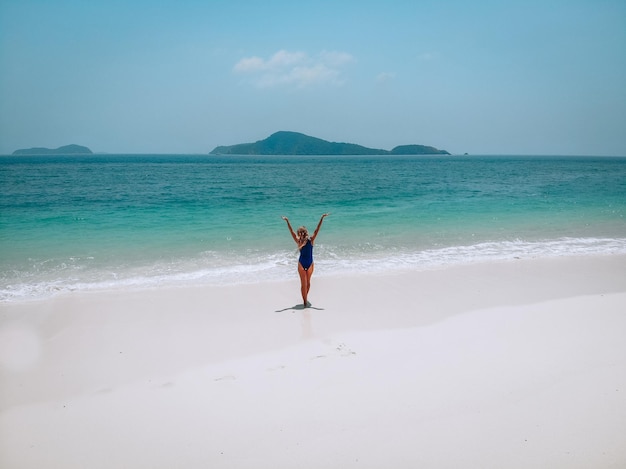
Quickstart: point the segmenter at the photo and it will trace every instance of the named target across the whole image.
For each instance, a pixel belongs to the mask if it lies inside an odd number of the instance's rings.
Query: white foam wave
[[[602,238],[562,238],[557,240],[541,241],[528,241],[520,240],[478,243],[469,245],[450,246],[413,251],[405,251],[401,250],[360,259],[337,260],[333,267],[339,272],[401,270],[410,269],[428,269],[452,265],[466,264],[499,261],[520,258],[547,258],[567,256],[607,255],[626,254],[626,239]]]
[[[9,282],[5,280],[0,287],[0,302],[12,302],[46,298],[63,292],[102,290],[124,288],[137,289],[154,288],[166,285],[202,285],[206,284],[223,285],[295,279],[296,256],[293,250],[232,257],[220,257],[219,252],[204,253],[199,259],[170,262],[141,267],[125,268],[115,272],[108,270],[91,270],[83,272],[78,269],[56,272],[50,278],[31,276]],[[608,255],[626,254],[626,238],[563,238],[555,240],[537,241],[514,240],[429,248],[416,250],[378,246],[360,246],[345,248],[320,244],[316,252],[317,275],[328,275],[370,272],[399,271],[409,269],[423,270],[454,265],[499,261],[517,258],[545,258],[565,256]]]

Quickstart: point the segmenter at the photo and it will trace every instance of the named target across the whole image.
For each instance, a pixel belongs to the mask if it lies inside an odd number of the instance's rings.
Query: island
[[[22,155],[78,155],[93,154],[93,152],[87,147],[74,144],[63,146],[56,149],[42,148],[19,149],[13,152],[13,155],[19,156]]]
[[[341,143],[331,142],[296,132],[284,131],[279,131],[265,139],[252,143],[246,143],[227,146],[218,146],[209,153],[213,155],[451,155],[447,151],[438,149],[431,146],[417,145],[403,145],[395,147],[391,151],[380,149],[374,149],[351,143]]]

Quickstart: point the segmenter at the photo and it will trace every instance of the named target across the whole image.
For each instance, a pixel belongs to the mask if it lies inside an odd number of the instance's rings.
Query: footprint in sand
[[[345,344],[341,343],[336,348],[336,349],[342,357],[343,356],[347,356],[356,355],[356,352],[355,352],[348,348]]]
[[[236,377],[232,375],[226,375],[215,379],[214,381],[229,381],[236,380]]]
[[[311,356],[311,360],[321,359],[322,358],[326,358],[330,355],[331,356],[339,356],[344,357],[356,355],[356,353],[348,347],[344,343],[334,344],[329,340],[325,340],[324,343],[333,351],[329,354],[322,354],[312,357]]]
[[[284,365],[280,365],[278,366],[269,368],[265,371],[272,372],[282,370],[286,368],[286,366]]]

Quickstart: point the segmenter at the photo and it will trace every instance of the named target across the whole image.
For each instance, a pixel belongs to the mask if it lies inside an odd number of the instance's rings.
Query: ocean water
[[[491,156],[438,157],[388,156],[310,157],[306,156],[228,157],[178,155],[94,155],[90,156],[0,157],[0,301],[20,301],[45,297],[66,291],[128,287],[156,287],[166,284],[242,283],[296,278],[297,250],[281,216],[288,215],[294,227],[305,224],[312,232],[323,212],[330,212],[317,239],[315,254],[317,276],[357,272],[436,268],[442,265],[518,258],[626,253],[626,158]]]

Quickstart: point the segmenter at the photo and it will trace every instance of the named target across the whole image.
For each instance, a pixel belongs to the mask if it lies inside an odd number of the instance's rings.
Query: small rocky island
[[[390,151],[381,149],[374,149],[355,144],[331,142],[296,132],[279,131],[267,138],[253,143],[246,143],[229,146],[219,146],[210,152],[211,155],[451,155],[447,151],[424,145],[400,145]]]
[[[88,147],[72,144],[70,145],[62,146],[56,149],[42,148],[19,149],[13,152],[13,155],[19,156],[24,155],[79,155],[94,154]]]

